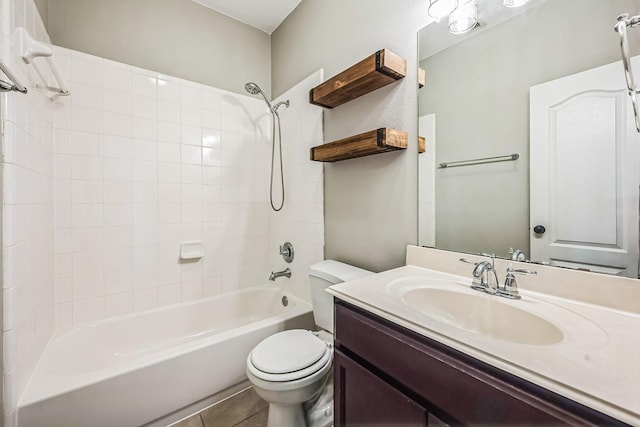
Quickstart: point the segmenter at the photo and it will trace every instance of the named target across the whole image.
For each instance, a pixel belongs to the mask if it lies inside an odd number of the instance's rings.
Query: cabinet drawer
[[[335,336],[336,348],[353,357],[406,388],[408,393],[418,395],[425,399],[424,405],[435,407],[465,424],[572,425],[578,426],[593,425],[626,425],[607,416],[464,354],[446,346],[344,302],[336,300],[335,311]]]

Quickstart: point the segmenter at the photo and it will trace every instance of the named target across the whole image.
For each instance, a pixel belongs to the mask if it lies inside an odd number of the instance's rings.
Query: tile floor
[[[173,427],[265,427],[267,422],[268,408],[268,404],[257,395],[252,387],[244,390],[190,417],[170,426]]]

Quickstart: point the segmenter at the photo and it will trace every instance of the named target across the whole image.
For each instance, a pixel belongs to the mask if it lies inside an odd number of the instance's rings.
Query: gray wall
[[[272,85],[274,94],[279,94],[317,69],[324,68],[325,78],[329,78],[381,48],[387,48],[407,59],[407,77],[398,82],[331,110],[325,110],[324,122],[325,142],[385,126],[408,131],[409,136],[408,150],[325,164],[325,257],[339,260],[377,271],[404,265],[406,244],[417,244],[417,30],[426,23],[427,0],[304,0],[272,35]]]
[[[270,35],[189,0],[38,0],[40,10],[54,44],[110,59],[236,92],[242,92],[246,82],[255,81],[270,96],[271,68]]]
[[[436,247],[471,252],[492,252],[505,257],[509,246],[529,251],[529,87],[601,65],[620,60],[619,40],[613,28],[617,15],[623,12],[640,13],[640,0],[550,0],[526,13],[478,34],[423,61],[421,65],[427,72],[427,86],[420,91],[419,114],[436,113],[437,162],[460,160],[518,153],[522,156],[515,162],[450,169],[439,169],[436,173]],[[640,30],[630,30],[631,45],[640,54]]]
[[[43,22],[47,28],[48,31],[48,29],[47,24],[48,26],[48,18],[49,0],[34,0],[34,2]]]

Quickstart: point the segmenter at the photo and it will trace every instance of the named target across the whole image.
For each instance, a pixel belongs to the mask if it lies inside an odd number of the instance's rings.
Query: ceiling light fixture
[[[431,0],[428,9],[428,14],[438,22],[443,18],[452,13],[458,6],[458,0]]]
[[[453,13],[449,14],[449,32],[453,34],[462,34],[467,32],[476,27],[478,23],[477,18],[477,9],[476,0],[464,0]]]

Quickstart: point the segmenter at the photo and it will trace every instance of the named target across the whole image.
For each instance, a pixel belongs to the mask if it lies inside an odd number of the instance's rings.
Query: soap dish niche
[[[204,246],[202,241],[186,241],[181,243],[180,254],[180,260],[184,262],[190,262],[197,261],[204,257]]]

